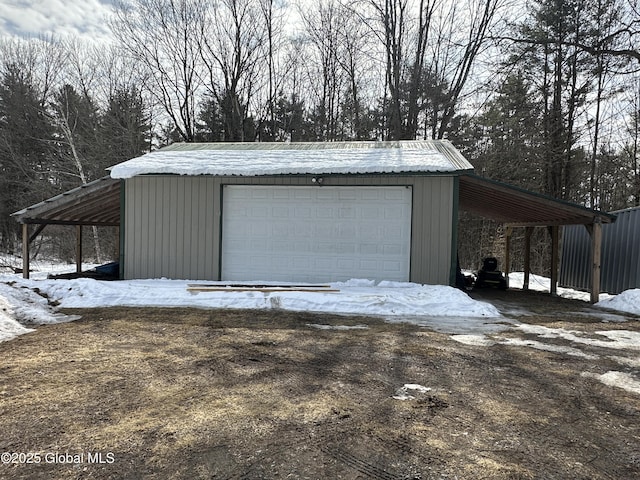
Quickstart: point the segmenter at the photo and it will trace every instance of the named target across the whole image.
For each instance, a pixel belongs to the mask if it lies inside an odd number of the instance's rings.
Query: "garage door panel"
[[[356,277],[380,280],[409,280],[411,205],[411,189],[404,187],[348,187],[242,186],[224,186],[223,197],[222,236],[222,280],[328,281],[343,280]]]

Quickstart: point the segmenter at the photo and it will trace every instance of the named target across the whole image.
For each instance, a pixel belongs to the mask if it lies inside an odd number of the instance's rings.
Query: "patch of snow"
[[[551,283],[550,278],[534,274],[530,274],[529,279],[529,290],[538,291],[549,292]],[[557,295],[565,298],[585,301],[586,302],[590,301],[590,295],[588,292],[584,292],[568,288],[561,287],[557,287]],[[509,287],[512,288],[522,289],[524,284],[524,272],[511,272],[509,275]]]
[[[640,368],[640,357],[633,358],[618,356],[610,356],[607,358],[609,358],[615,361],[620,364],[636,368]]]
[[[416,397],[412,395],[408,392],[412,392],[425,393],[430,391],[433,389],[417,384],[406,384],[399,388],[392,397],[397,400],[412,400]]]
[[[11,286],[5,283],[0,283],[0,300],[3,310],[12,312],[10,317],[23,324],[45,324],[58,323],[64,316],[55,313],[53,309],[49,305],[47,299],[43,297],[30,288],[25,287]]]
[[[428,328],[440,333],[449,334],[482,334],[500,332],[508,329],[512,322],[507,319],[499,317],[476,317],[452,316],[448,317],[440,316],[411,316],[395,315],[393,316],[381,316],[385,321],[391,323],[408,323]]]
[[[640,382],[630,374],[624,372],[612,371],[607,372],[607,373],[600,375],[584,371],[583,376],[596,379],[606,385],[620,388],[633,393],[640,394]]]
[[[378,283],[378,287],[383,288],[412,288],[419,287],[422,285],[410,282],[388,281],[383,280]]]
[[[549,344],[533,340],[510,338],[503,338],[496,342],[502,345],[515,346],[525,346],[539,350],[566,354],[572,356],[595,360],[598,356],[587,354],[578,349],[572,347]]]
[[[24,327],[13,318],[13,312],[11,307],[5,298],[0,293],[0,342],[9,340],[19,335],[26,334],[35,330]]]
[[[448,286],[405,284],[400,287],[358,286],[348,286],[348,282],[330,285],[340,292],[281,291],[273,292],[246,291],[236,292],[216,291],[200,292],[195,294],[187,292],[187,285],[193,281],[159,279],[104,282],[88,279],[31,281],[19,279],[14,281],[30,288],[37,288],[59,303],[61,308],[89,308],[103,306],[151,306],[166,307],[187,306],[207,308],[273,308],[272,298],[278,297],[277,306],[285,310],[388,316],[440,316],[496,318],[500,316],[498,310],[490,304],[474,300],[461,291]],[[356,285],[364,285],[359,280]]]
[[[640,315],[640,289],[630,289],[619,294],[602,300],[595,304],[595,306],[603,308],[612,309],[633,314]]]
[[[515,327],[525,333],[538,335],[542,338],[558,338],[581,344],[614,349],[625,349],[640,350],[640,332],[622,330],[596,331],[594,334],[608,338],[608,340],[604,340],[587,336],[585,333],[558,328],[551,328],[539,325],[521,324]]]
[[[474,346],[492,346],[496,344],[496,341],[492,340],[484,335],[462,334],[450,336],[453,340],[463,344]]]
[[[375,281],[367,279],[351,279],[346,281],[340,282],[336,282],[332,284],[335,288],[354,287],[371,287],[375,286]]]
[[[318,324],[307,324],[307,326],[318,329],[323,330],[342,330],[365,329],[370,328],[366,325],[361,324],[349,326],[350,325],[340,325]]]

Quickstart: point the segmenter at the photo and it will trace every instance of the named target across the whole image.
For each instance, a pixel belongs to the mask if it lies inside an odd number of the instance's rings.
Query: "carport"
[[[30,262],[30,246],[33,241],[44,229],[48,225],[62,225],[75,226],[76,246],[76,272],[81,272],[82,256],[82,226],[120,226],[120,181],[106,176],[88,183],[14,213],[12,215],[22,226],[23,278],[29,278]]]
[[[615,216],[577,205],[472,174],[459,175],[459,208],[502,223],[506,226],[507,237],[505,257],[508,275],[510,248],[510,238],[513,228],[525,228],[525,261],[524,270],[525,278],[524,289],[528,289],[530,270],[531,235],[535,227],[546,227],[550,230],[552,246],[552,265],[551,294],[556,294],[558,274],[560,227],[564,225],[584,225],[591,237],[591,267],[592,271],[591,300],[597,302],[600,290],[602,224],[614,222]],[[23,260],[23,277],[29,278],[29,246],[48,224],[76,226],[76,258],[77,272],[81,269],[82,250],[82,226],[120,226],[121,180],[104,177],[98,180],[91,182],[12,214],[22,226]]]
[[[509,274],[510,244],[513,228],[525,228],[524,290],[528,290],[530,272],[531,236],[535,227],[548,227],[551,237],[551,294],[555,295],[557,291],[559,257],[560,227],[564,225],[584,225],[591,237],[591,256],[592,284],[590,290],[592,302],[597,303],[600,291],[601,252],[602,238],[602,224],[615,222],[615,215],[596,211],[581,206],[472,174],[460,176],[459,195],[459,208],[502,223],[506,226],[506,243],[505,262],[507,279]]]

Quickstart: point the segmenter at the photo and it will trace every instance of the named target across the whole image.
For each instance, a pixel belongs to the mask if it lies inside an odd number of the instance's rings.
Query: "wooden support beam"
[[[28,224],[24,223],[22,226],[22,245],[23,267],[23,278],[29,279],[30,260],[30,256],[29,245],[30,247],[29,235]]]
[[[557,295],[558,270],[559,262],[559,226],[550,226],[551,240],[552,243],[551,248],[551,265],[550,294],[554,296]]]
[[[530,267],[531,245],[531,238],[533,231],[533,227],[530,226],[525,228],[525,238],[524,269],[524,273],[523,290],[529,290],[530,274]]]
[[[39,234],[43,231],[47,224],[39,224],[36,228],[34,232],[30,235],[29,239],[29,243],[32,243]]]
[[[512,226],[505,226],[505,253],[504,268],[507,288],[509,288],[510,261],[511,248]]]
[[[76,273],[81,273],[82,271],[82,226],[77,224],[76,229],[76,246],[75,250],[76,260]]]
[[[591,292],[590,299],[592,303],[597,303],[599,300],[600,289],[601,263],[602,235],[602,225],[599,221],[595,221],[589,230],[591,235],[591,255],[592,259],[591,282]]]

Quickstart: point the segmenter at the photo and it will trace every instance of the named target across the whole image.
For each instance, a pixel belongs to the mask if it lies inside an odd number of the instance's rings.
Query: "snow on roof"
[[[447,173],[473,170],[473,166],[447,140],[427,140],[421,141],[375,142],[295,143],[189,143],[175,144],[116,165],[110,168],[112,178],[130,178],[138,175],[153,174],[255,176],[262,175],[304,174],[370,174],[393,173]]]

